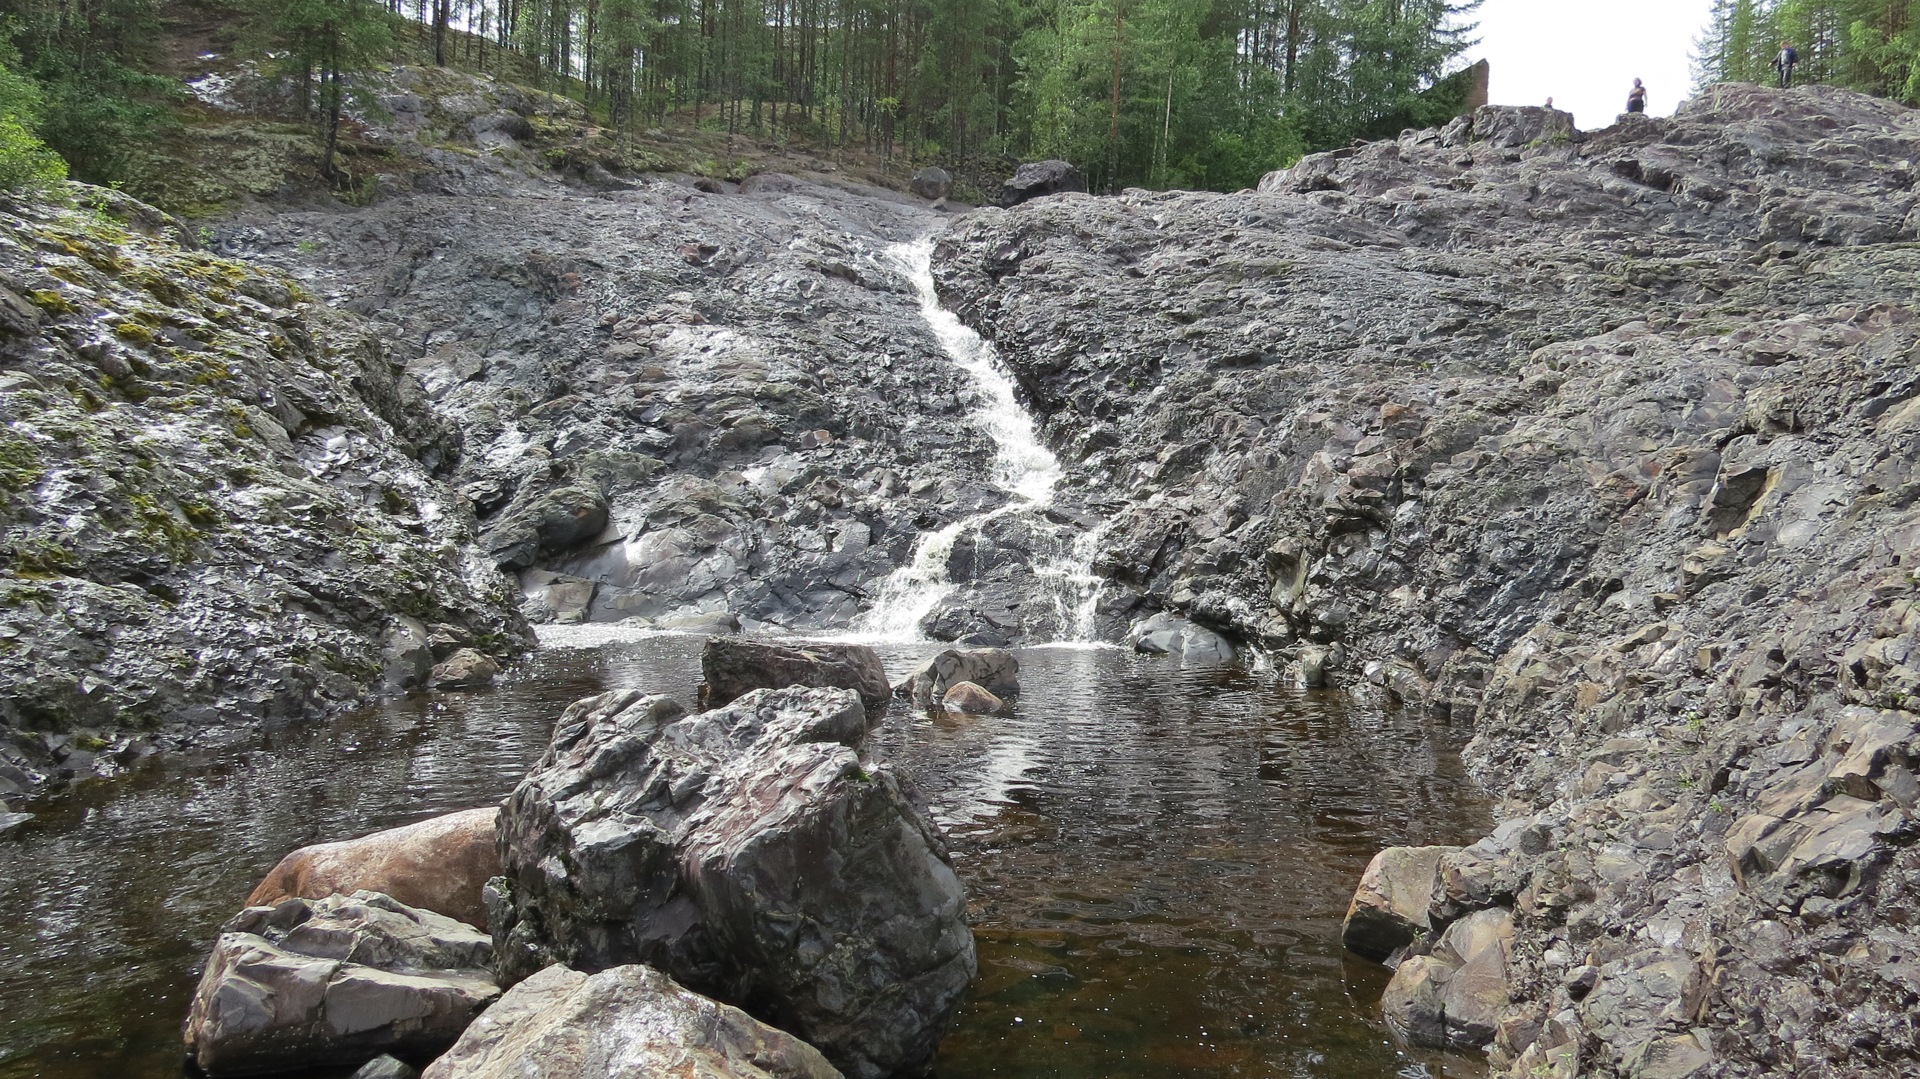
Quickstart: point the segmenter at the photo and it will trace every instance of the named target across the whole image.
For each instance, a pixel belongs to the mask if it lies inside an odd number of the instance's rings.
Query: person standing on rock
[[[1797,64],[1797,52],[1790,42],[1783,41],[1774,61],[1780,88],[1790,88],[1792,84],[1793,69]]]
[[[1635,78],[1628,97],[1627,108],[1628,113],[1645,113],[1647,92],[1640,78]]]

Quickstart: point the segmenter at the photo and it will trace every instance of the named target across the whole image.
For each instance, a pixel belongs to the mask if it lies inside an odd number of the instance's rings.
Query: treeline
[[[1724,80],[1774,82],[1774,60],[1783,42],[1793,44],[1799,56],[1794,82],[1827,83],[1915,104],[1920,101],[1920,0],[1716,0],[1709,27],[1699,43],[1698,64],[1701,84]]]
[[[1063,156],[1087,170],[1096,185],[1238,187],[1304,151],[1343,144],[1356,135],[1445,119],[1458,104],[1428,92],[1468,43],[1474,0],[496,0],[455,0],[461,7],[447,15],[516,49],[551,76],[578,78],[590,104],[603,104],[613,123],[657,123],[686,110],[729,129],[775,138],[793,136],[926,160]]]
[[[891,158],[959,165],[1047,156],[1067,158],[1086,170],[1095,186],[1239,187],[1309,151],[1443,121],[1456,111],[1465,85],[1443,78],[1471,40],[1470,14],[1480,0],[225,0],[220,9],[237,47],[289,82],[295,107],[318,121],[327,139],[327,163],[356,79],[398,59],[499,67],[584,101],[609,127],[627,132],[686,121],[766,140],[800,140],[823,150],[858,148]],[[124,148],[164,118],[177,83],[155,75],[163,36],[161,0],[0,0],[0,74],[27,75],[25,105],[10,107],[0,76],[0,116],[39,133],[84,179],[111,180]]]

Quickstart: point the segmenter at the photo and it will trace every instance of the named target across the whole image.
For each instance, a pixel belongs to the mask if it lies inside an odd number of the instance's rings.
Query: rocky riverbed
[[[1098,564],[1117,588],[1263,645],[1315,675],[1371,686],[1444,722],[1473,724],[1476,772],[1503,797],[1500,827],[1436,897],[1435,918],[1509,909],[1514,927],[1492,1040],[1495,1065],[1516,1075],[1896,1075],[1919,1070],[1915,821],[1917,466],[1920,264],[1913,188],[1920,113],[1843,91],[1721,86],[1668,119],[1637,117],[1589,134],[1547,109],[1486,109],[1449,127],[1308,158],[1238,196],[1133,193],[1107,199],[1067,196],[967,217],[945,236],[936,264],[943,293],[1019,373],[1073,479],[1122,506]]]

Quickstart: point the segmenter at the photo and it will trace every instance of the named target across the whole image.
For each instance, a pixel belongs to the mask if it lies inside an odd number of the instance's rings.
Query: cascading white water
[[[1057,621],[1057,643],[1087,643],[1095,641],[1098,603],[1105,582],[1093,572],[1093,563],[1111,526],[1110,521],[1077,536],[1058,558],[1034,568],[1035,575],[1046,584]]]
[[[990,436],[996,448],[993,483],[1011,498],[1001,507],[957,521],[920,538],[908,563],[892,573],[883,583],[870,610],[856,624],[849,637],[854,640],[895,641],[919,639],[919,624],[955,587],[946,570],[955,543],[1001,515],[1042,509],[1050,503],[1063,471],[1056,456],[1039,439],[1032,419],[1018,401],[1013,379],[1002,366],[992,346],[940,304],[931,269],[932,237],[891,247],[887,255],[913,286],[922,314],[945,353],[968,375],[981,402],[972,419]],[[1089,593],[1085,601],[1055,599],[1060,610],[1062,631],[1078,639],[1090,639],[1098,583],[1089,570],[1098,539],[1083,535],[1063,557],[1035,570],[1037,574],[1068,583],[1071,594]]]

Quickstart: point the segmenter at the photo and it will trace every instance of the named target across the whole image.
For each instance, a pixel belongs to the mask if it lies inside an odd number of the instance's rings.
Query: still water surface
[[[1324,692],[1302,692],[1241,668],[1190,668],[1110,649],[1042,648],[1021,651],[1023,695],[1015,718],[930,718],[894,708],[875,749],[918,785],[951,837],[957,868],[969,888],[982,968],[969,1006],[943,1045],[935,1079],[1110,1079],[1476,1077],[1485,1071],[1473,1058],[1402,1054],[1373,1014],[1386,972],[1341,954],[1338,923],[1364,863],[1381,845],[1468,842],[1485,832],[1488,805],[1464,778],[1456,752],[1465,735]],[[692,698],[700,639],[670,636],[600,640],[578,633],[557,639],[494,692],[413,701],[275,733],[263,741],[93,784],[31,808],[41,816],[0,851],[0,1079],[181,1076],[178,1030],[205,949],[258,877],[290,848],[418,820],[504,797],[544,746],[552,718],[570,700],[625,684]],[[933,647],[880,648],[896,680]]]

